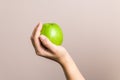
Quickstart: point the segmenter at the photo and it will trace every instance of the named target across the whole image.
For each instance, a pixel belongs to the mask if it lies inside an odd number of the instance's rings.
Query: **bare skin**
[[[52,43],[48,40],[48,38],[43,35],[40,35],[40,32],[42,27],[42,23],[39,23],[35,28],[33,31],[33,32],[31,36],[31,41],[35,50],[35,51],[38,56],[44,57],[51,60],[55,61],[60,64],[65,74],[67,80],[85,80],[84,78],[77,67],[73,60],[67,51],[63,46],[57,46]]]

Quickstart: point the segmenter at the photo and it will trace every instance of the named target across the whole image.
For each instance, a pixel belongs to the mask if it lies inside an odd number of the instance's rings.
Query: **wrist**
[[[66,76],[67,80],[85,80],[81,73],[80,74],[79,70],[73,60],[71,56],[69,55],[65,55],[67,56],[63,56],[65,57],[60,60],[60,64],[63,69]]]
[[[71,56],[68,54],[65,55],[60,58],[59,57],[59,62],[58,63],[62,66],[63,66],[71,62],[72,60]]]

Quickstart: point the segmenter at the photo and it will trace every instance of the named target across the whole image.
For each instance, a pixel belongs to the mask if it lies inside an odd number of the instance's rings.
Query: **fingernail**
[[[46,38],[44,37],[46,36],[42,35],[40,36],[41,40],[44,40]]]

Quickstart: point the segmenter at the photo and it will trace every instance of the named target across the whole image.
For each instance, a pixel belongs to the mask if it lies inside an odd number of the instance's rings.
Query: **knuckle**
[[[40,53],[36,51],[36,55],[39,56],[40,56]]]
[[[30,39],[33,40],[33,36],[31,36]]]
[[[39,57],[40,53],[38,50],[37,50],[35,50],[37,56],[38,55]]]
[[[36,50],[36,55],[41,56],[43,56],[43,51],[41,50],[42,51]]]
[[[31,36],[31,40],[34,40],[35,38],[35,36]]]
[[[30,40],[31,39],[33,41],[34,41],[38,38],[35,36],[31,36]]]

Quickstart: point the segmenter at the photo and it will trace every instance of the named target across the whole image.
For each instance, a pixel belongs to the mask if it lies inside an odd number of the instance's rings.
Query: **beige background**
[[[80,70],[86,79],[87,80],[120,80],[120,0],[0,0],[0,80],[65,80],[64,74],[60,66],[56,63],[52,61],[36,56],[34,50],[30,41],[30,36],[33,29],[39,21],[46,22],[54,22],[59,23],[59,24],[63,30],[64,34],[64,41],[63,45],[69,52],[78,66]]]

